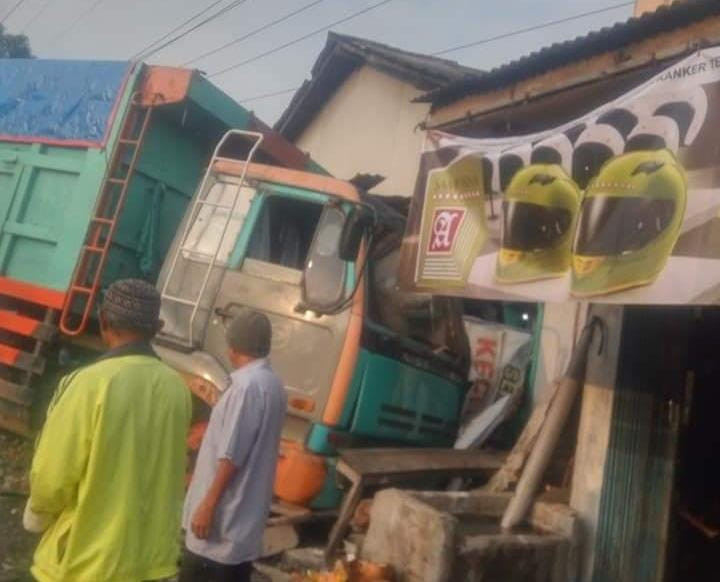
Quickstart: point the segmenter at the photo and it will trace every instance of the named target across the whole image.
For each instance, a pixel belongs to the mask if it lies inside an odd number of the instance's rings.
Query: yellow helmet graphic
[[[685,172],[673,154],[666,149],[651,151],[635,151],[618,156],[608,161],[589,185],[582,205],[573,252],[572,293],[577,296],[592,296],[605,294],[653,282],[664,267],[678,237],[686,206],[687,188]]]
[[[533,164],[517,172],[506,189],[503,204],[503,223],[501,245],[496,264],[496,279],[503,283],[518,283],[563,275],[570,268],[572,239],[581,196],[579,188],[558,164]]]

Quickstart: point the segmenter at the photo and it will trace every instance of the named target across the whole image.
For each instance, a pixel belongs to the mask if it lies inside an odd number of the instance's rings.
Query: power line
[[[572,16],[513,31],[446,49],[433,53],[432,56],[437,56],[473,47],[518,35],[539,30],[560,24],[607,12],[635,4],[635,1],[630,1],[582,13]]]
[[[277,19],[251,31],[214,49],[200,55],[180,65],[185,67],[207,57],[215,54],[229,47],[239,43],[295,16],[326,0],[315,0]]]
[[[146,59],[181,39],[224,14],[245,3],[248,0],[235,0],[235,1],[216,12],[188,29],[164,42],[155,48],[138,56],[138,59]]]
[[[140,56],[183,28],[216,6],[225,0],[216,0],[198,12],[197,12],[177,26],[139,51],[133,56],[133,60]]]
[[[26,31],[42,16],[49,6],[52,0],[45,0],[44,3],[26,23],[22,29],[23,34]]]
[[[51,44],[52,46],[59,40],[65,36],[75,28],[79,22],[91,14],[104,0],[95,0],[86,10],[82,12],[72,21],[70,25],[52,39]]]
[[[436,56],[504,39],[520,35],[570,21],[632,5],[635,2],[625,2],[622,3],[568,17],[563,19],[551,21],[530,27],[515,30],[495,36],[435,52],[431,56]],[[242,102],[248,102],[268,98],[298,90],[299,86],[295,88],[276,92],[257,95],[243,100]]]
[[[392,1],[393,0],[383,0],[367,7],[346,17],[324,26],[300,37],[250,58],[225,68],[208,76],[215,77],[236,69],[292,46],[313,36],[328,30],[333,27],[346,22],[378,8]]]
[[[4,24],[9,17],[26,1],[24,0],[18,0],[16,4],[4,15],[1,21],[0,19],[0,25]]]
[[[286,89],[269,93],[267,93],[243,99],[238,99],[238,102],[242,104],[267,98],[278,96],[297,91],[300,87],[295,87]]]

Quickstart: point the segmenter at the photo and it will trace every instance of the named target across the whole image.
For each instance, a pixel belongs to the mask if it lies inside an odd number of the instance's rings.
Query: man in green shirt
[[[32,573],[39,582],[136,582],[168,578],[176,574],[186,455],[185,444],[191,413],[190,395],[181,377],[158,359],[149,343],[161,326],[159,319],[160,297],[152,286],[141,280],[123,280],[109,286],[100,311],[101,335],[109,351],[96,362],[69,375],[61,381],[51,406],[33,459],[28,514],[48,524],[35,554]]]

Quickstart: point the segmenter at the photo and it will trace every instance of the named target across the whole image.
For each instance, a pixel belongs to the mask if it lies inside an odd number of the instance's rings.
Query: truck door
[[[270,318],[273,328],[271,359],[274,368],[285,381],[289,399],[289,415],[285,435],[289,438],[303,438],[311,421],[320,421],[343,345],[349,320],[349,310],[345,309],[336,314],[323,315],[312,312],[303,306],[302,282],[307,270],[322,263],[324,273],[328,273],[328,295],[339,289],[342,294],[353,287],[348,280],[351,268],[337,256],[341,226],[336,212],[327,205],[328,197],[304,190],[276,185],[258,186],[258,193],[236,245],[218,292],[205,335],[204,349],[222,360],[226,367],[225,325],[240,308],[248,307],[264,312]]]

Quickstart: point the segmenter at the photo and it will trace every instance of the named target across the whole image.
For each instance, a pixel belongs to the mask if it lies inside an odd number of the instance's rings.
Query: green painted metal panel
[[[362,350],[347,403],[356,398],[349,433],[391,441],[419,445],[450,445],[454,440],[457,429],[457,421],[464,389],[448,380],[398,361]]]
[[[105,158],[98,150],[74,149],[57,156],[58,148],[37,144],[29,145],[0,142],[0,234],[0,274],[59,290],[66,289],[72,275],[89,217],[92,211],[105,168]]]
[[[209,152],[214,145],[210,140],[186,131],[175,119],[159,112],[152,118],[128,193],[103,280],[105,285],[120,278],[137,277],[155,281],[167,252],[191,198],[201,178]]]
[[[336,455],[337,453],[334,446],[330,442],[330,436],[338,431],[334,428],[317,423],[313,423],[309,432],[305,443],[308,450],[321,455]]]
[[[201,75],[196,73],[193,77],[188,92],[188,100],[199,106],[203,110],[227,128],[236,128],[240,129],[247,128],[252,114],[240,105]]]
[[[340,489],[337,471],[337,457],[327,457],[325,461],[327,472],[323,488],[311,502],[310,507],[317,510],[329,509],[333,509],[339,506],[342,501],[344,491]]]
[[[137,67],[120,100],[107,145],[108,151],[94,148],[63,147],[40,144],[25,144],[0,141],[0,275],[63,291],[69,286],[106,169],[109,150],[116,139],[141,68]]]

